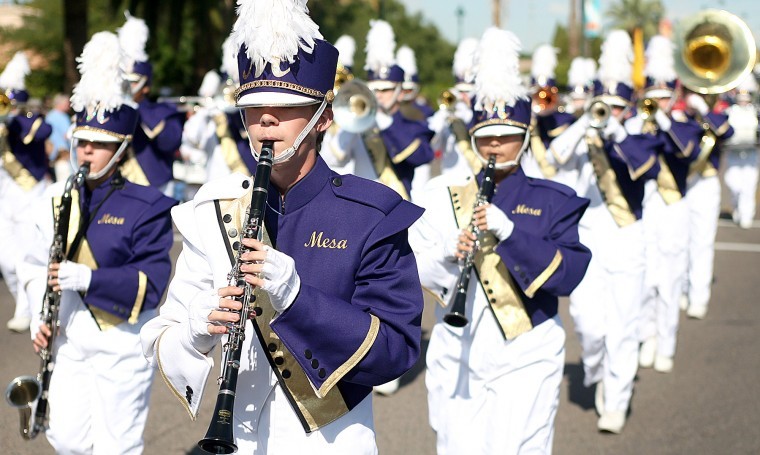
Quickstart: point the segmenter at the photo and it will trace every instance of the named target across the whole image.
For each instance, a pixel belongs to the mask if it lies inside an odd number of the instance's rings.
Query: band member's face
[[[268,140],[274,141],[274,151],[276,156],[292,146],[301,132],[306,126],[316,111],[318,105],[285,107],[281,106],[250,107],[245,109],[245,118],[249,136],[253,147],[260,151],[262,142]],[[302,142],[301,148],[309,149],[315,145],[317,133],[328,128],[332,120],[332,113],[331,109],[325,109],[317,124],[307,135]]]
[[[374,93],[379,105],[385,109],[389,109],[396,101],[396,93],[395,89],[391,88],[390,89],[376,90],[375,89]]]
[[[90,174],[96,174],[105,168],[116,152],[120,143],[106,142],[94,142],[79,140],[76,149],[78,166],[82,166],[86,162],[90,162]]]
[[[654,98],[657,103],[658,109],[662,110],[663,112],[667,112],[670,110],[671,98],[667,97],[662,97],[664,98]]]
[[[479,154],[487,159],[492,155],[496,155],[496,164],[504,163],[510,161],[514,161],[523,145],[524,135],[510,135],[506,136],[488,136],[476,138],[475,143]]]

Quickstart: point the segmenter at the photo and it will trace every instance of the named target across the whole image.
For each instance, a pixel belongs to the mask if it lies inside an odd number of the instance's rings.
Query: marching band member
[[[60,326],[54,349],[55,366],[49,390],[49,428],[45,434],[57,453],[140,454],[143,447],[143,430],[147,417],[153,371],[142,356],[138,332],[145,322],[156,315],[156,309],[167,285],[171,270],[169,251],[173,242],[170,209],[177,202],[152,188],[134,184],[121,176],[119,166],[137,125],[138,115],[120,66],[121,52],[117,36],[109,31],[94,34],[78,59],[81,78],[72,95],[72,107],[77,113],[72,146],[72,164],[79,168],[86,162],[90,166],[83,186],[73,193],[67,260],[49,265],[49,286],[55,291],[62,290],[59,318]],[[64,185],[60,182],[50,187],[34,211],[37,238],[25,259],[24,285],[30,297],[44,294],[48,247],[52,242],[55,210]],[[35,351],[47,347],[47,338],[51,333],[50,327],[38,320],[32,325]],[[40,305],[43,298],[33,298],[34,304]]]
[[[646,64],[644,70],[646,84],[643,94],[643,100],[651,105],[639,104],[637,114],[625,123],[628,134],[648,134],[659,137],[664,143],[657,156],[660,168],[657,178],[646,182],[642,217],[645,242],[646,265],[639,337],[642,343],[639,354],[639,366],[665,373],[672,371],[677,338],[680,296],[686,273],[688,236],[688,212],[684,199],[689,160],[676,154],[669,137],[671,121],[669,114],[675,100],[674,93],[677,77],[674,67],[674,46],[670,39],[659,35],[651,37],[646,50]]]
[[[404,72],[396,62],[393,51],[396,45],[394,31],[387,22],[380,20],[370,20],[371,27],[367,35],[366,51],[367,55],[365,68],[368,74],[368,86],[375,94],[379,107],[376,117],[377,126],[366,133],[363,138],[380,181],[398,192],[408,200],[412,182],[417,168],[433,160],[434,155],[430,142],[433,132],[428,129],[426,122],[407,118],[400,109],[400,96],[404,80]]]
[[[477,174],[482,166],[471,146],[467,125],[471,122],[472,116],[470,95],[472,91],[475,74],[474,69],[474,60],[478,45],[478,40],[474,38],[465,38],[459,44],[455,52],[452,70],[457,82],[454,86],[441,96],[450,98],[441,100],[441,105],[438,111],[428,119],[429,128],[435,133],[430,145],[441,155],[441,174],[452,174],[466,175]]]
[[[414,196],[427,209],[421,219],[411,227],[410,237],[417,259],[423,284],[441,300],[427,353],[427,385],[430,422],[437,435],[437,454],[551,453],[556,415],[563,372],[565,333],[558,315],[558,296],[569,294],[581,280],[591,255],[578,239],[578,221],[589,203],[563,185],[527,177],[520,166],[520,157],[528,147],[531,104],[527,89],[521,84],[518,67],[519,39],[510,32],[490,27],[480,42],[473,112],[472,145],[483,164],[495,156],[495,193],[490,204],[472,206],[486,180],[484,171],[475,176],[443,175],[430,181],[425,191]],[[453,327],[441,320],[458,291],[457,280],[460,273],[472,273],[470,286],[461,290],[467,294],[465,315],[470,322],[463,327]],[[458,262],[476,248],[469,221],[482,233],[474,259],[476,271],[461,272]]]
[[[13,318],[8,321],[7,326],[11,331],[22,332],[28,330],[32,315],[26,299],[18,295],[18,281],[16,271],[16,265],[23,257],[26,247],[31,244],[30,231],[28,227],[28,221],[32,215],[31,208],[33,201],[43,194],[50,182],[48,158],[46,151],[46,140],[51,134],[52,128],[39,113],[27,109],[28,94],[25,84],[25,78],[30,72],[28,60],[24,52],[17,52],[0,75],[0,95],[8,98],[10,105],[9,117],[0,122],[0,249],[0,272],[16,304]]]
[[[191,199],[202,184],[208,180],[208,174],[209,160],[217,144],[216,137],[216,128],[211,118],[217,110],[216,105],[221,86],[221,77],[216,71],[210,70],[205,74],[198,92],[200,103],[187,113],[188,117],[183,126],[182,142],[180,149],[181,161],[174,161],[173,176],[175,180],[181,181],[186,185],[179,201],[185,201]]]
[[[756,196],[758,176],[758,158],[757,154],[758,136],[758,112],[752,98],[758,93],[758,85],[754,75],[750,72],[737,88],[736,103],[729,107],[727,111],[729,124],[733,127],[735,134],[726,141],[727,157],[727,166],[724,176],[724,180],[731,194],[733,221],[744,229],[749,229],[752,225],[756,211]]]
[[[600,416],[597,426],[600,431],[620,433],[625,424],[638,362],[638,326],[645,265],[643,232],[641,223],[644,182],[656,176],[659,168],[655,152],[662,142],[652,136],[627,134],[622,122],[629,108],[633,92],[631,79],[633,54],[631,38],[624,30],[611,31],[602,46],[598,79],[595,83],[595,100],[605,104],[593,104],[586,113],[551,144],[561,166],[571,169],[566,175],[575,178],[574,187],[579,195],[589,198],[592,202],[580,222],[580,239],[594,254],[584,279],[570,296],[570,311],[582,349],[585,387],[596,385],[596,409]]]
[[[172,169],[176,154],[181,145],[184,116],[173,105],[166,103],[153,103],[148,97],[151,87],[153,75],[153,68],[145,51],[149,31],[143,20],[133,17],[127,12],[127,21],[117,32],[126,56],[128,76],[134,100],[138,105],[139,121],[132,143],[133,156],[123,166],[124,177],[136,184],[148,185],[158,188],[167,195],[173,195],[172,180]]]
[[[398,64],[404,72],[404,81],[401,85],[401,89],[399,105],[399,111],[406,119],[421,122],[427,123],[427,118],[434,113],[427,104],[420,103],[418,99],[420,87],[415,53],[409,46],[401,45],[396,53],[396,60]],[[431,163],[426,163],[416,167],[411,185],[412,190],[423,187],[431,176]]]
[[[232,419],[235,443],[241,453],[306,453],[377,454],[372,411],[371,387],[399,376],[416,363],[420,350],[422,298],[414,256],[407,242],[407,229],[421,214],[421,210],[384,186],[350,175],[338,176],[317,154],[319,136],[330,127],[338,50],[322,38],[303,0],[276,1],[241,1],[232,37],[240,47],[238,59],[241,85],[235,95],[238,106],[244,110],[253,150],[260,154],[265,141],[273,142],[274,159],[265,207],[263,241],[240,236],[244,217],[252,197],[251,178],[236,174],[204,185],[194,199],[173,210],[175,224],[184,236],[183,247],[162,313],[142,330],[145,356],[162,370],[165,380],[194,419],[197,414],[207,377],[213,367],[214,347],[239,317],[241,288],[230,284],[229,271],[236,262],[245,281],[256,288],[255,312],[243,342]]]
[[[576,119],[572,114],[559,111],[560,101],[560,96],[555,77],[555,68],[557,64],[557,49],[549,45],[541,45],[533,52],[531,69],[532,83],[531,89],[533,100],[532,106],[533,112],[531,123],[531,153],[524,156],[522,165],[526,175],[538,178],[553,179],[558,170],[551,163],[547,151],[552,140],[557,137],[569,127]]]
[[[590,93],[593,92],[593,82],[596,72],[596,64],[593,59],[582,57],[575,57],[571,62],[568,72],[569,97],[571,102],[566,105],[566,111],[578,118],[583,114]]]
[[[688,250],[688,269],[686,282],[685,303],[688,317],[698,319],[705,319],[710,298],[713,278],[714,246],[720,209],[721,188],[718,172],[722,143],[733,135],[734,131],[728,121],[728,115],[712,111],[705,97],[683,86],[685,106],[682,110],[673,110],[672,115],[671,138],[678,153],[691,159],[687,180],[686,201],[689,213]]]
[[[333,122],[325,134],[322,146],[321,156],[332,170],[340,174],[351,174],[370,179],[376,179],[377,176],[361,139],[361,135],[344,130],[337,122]],[[335,46],[339,53],[334,91],[337,94],[344,83],[354,79],[354,58],[356,47],[355,39],[348,35],[342,35],[335,41]]]

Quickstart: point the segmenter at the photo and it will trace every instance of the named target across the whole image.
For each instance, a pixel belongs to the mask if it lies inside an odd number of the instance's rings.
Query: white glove
[[[624,127],[618,119],[613,116],[610,116],[606,125],[603,132],[603,137],[610,140],[614,141],[616,143],[620,143],[624,141],[627,137],[627,133]]]
[[[381,131],[388,129],[392,125],[393,121],[393,117],[378,110],[376,117],[376,123],[378,127]]]
[[[707,115],[709,112],[709,108],[705,100],[700,95],[693,93],[689,93],[686,97],[686,106],[694,110],[703,116]]]
[[[486,210],[486,219],[489,229],[499,241],[503,241],[510,237],[514,228],[514,224],[501,209],[491,204]]]
[[[222,335],[213,335],[209,333],[208,325],[212,323],[208,319],[211,312],[219,308],[219,296],[216,290],[202,293],[192,300],[189,306],[189,316],[188,333],[191,345],[197,350],[202,353],[208,353],[219,341]]]
[[[295,299],[300,291],[300,278],[296,270],[294,261],[291,257],[268,246],[266,248],[267,253],[261,275],[263,282],[262,289],[269,294],[271,303],[274,309],[281,313],[288,309]]]
[[[451,114],[447,109],[440,109],[427,119],[428,127],[432,132],[438,133],[442,131],[448,124],[448,119]]]
[[[655,120],[660,130],[666,132],[670,130],[671,126],[671,121],[667,114],[660,109],[657,109],[655,116]]]
[[[85,265],[69,261],[64,261],[60,263],[60,268],[58,272],[58,279],[61,290],[70,290],[80,292],[85,292],[89,287],[91,281],[92,269],[91,269]]]

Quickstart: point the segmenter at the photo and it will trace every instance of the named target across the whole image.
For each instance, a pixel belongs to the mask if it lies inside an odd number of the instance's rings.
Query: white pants
[[[49,418],[50,424],[45,436],[58,454],[91,454],[96,455],[141,454],[143,449],[143,431],[147,418],[153,370],[143,356],[139,336],[139,329],[155,312],[142,313],[139,323],[131,326],[123,322],[119,327],[102,332],[98,331],[93,320],[91,324],[82,319],[91,315],[85,310],[79,310],[68,330],[88,333],[70,334],[79,338],[90,336],[86,347],[80,343],[68,342],[64,333],[56,341],[59,345],[55,358],[55,365],[49,392],[50,412]]]
[[[584,278],[570,296],[570,311],[581,346],[584,371],[584,385],[588,387],[600,381],[604,382],[605,406],[606,411],[626,411],[633,391],[633,381],[638,367],[638,327],[644,280],[644,250],[643,229],[640,221],[623,228],[598,230],[584,228],[579,231],[581,242],[592,250],[592,258]]]
[[[757,150],[753,150],[730,152],[727,156],[727,167],[724,176],[724,180],[731,194],[732,206],[738,216],[737,222],[743,225],[751,225],[755,215],[756,209],[756,195],[758,179],[758,161]]]
[[[437,455],[462,454],[551,454],[555,419],[559,403],[559,390],[563,373],[565,354],[564,348],[565,334],[558,317],[545,322],[510,342],[492,343],[489,354],[481,353],[473,356],[492,359],[490,377],[466,378],[470,373],[462,360],[471,358],[469,341],[464,343],[458,333],[439,322],[434,328],[427,354],[427,368],[426,381],[431,424],[437,435]],[[461,382],[482,382],[482,388],[462,387]]]
[[[689,218],[688,276],[688,296],[690,305],[699,307],[709,305],[713,276],[714,248],[720,208],[721,187],[718,176],[704,177],[698,175],[690,178],[687,187],[686,201],[688,206]]]
[[[653,238],[653,243],[647,243],[647,275],[646,286],[641,314],[639,336],[641,341],[654,337],[657,339],[657,354],[672,358],[675,352],[679,313],[679,302],[686,274],[688,239],[688,207],[684,199],[667,206],[659,194],[654,194],[648,200],[644,216],[644,224],[647,236]]]
[[[23,258],[35,238],[31,222],[33,217],[32,212],[35,200],[42,195],[48,185],[47,181],[40,182],[27,192],[17,185],[4,169],[0,168],[0,271],[7,286],[16,303],[15,317],[31,317],[31,312],[26,299],[18,299],[18,281],[16,273],[16,266]]]

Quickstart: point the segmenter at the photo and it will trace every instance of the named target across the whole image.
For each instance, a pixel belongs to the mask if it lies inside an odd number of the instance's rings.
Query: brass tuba
[[[723,10],[707,9],[681,20],[675,32],[674,41],[676,45],[675,57],[675,70],[681,82],[687,88],[703,95],[724,93],[736,87],[741,81],[754,67],[756,56],[756,47],[753,35],[746,23],[736,16]]]
[[[349,132],[356,133],[362,133],[372,127],[375,122],[375,116],[377,112],[378,104],[374,94],[365,83],[357,79],[350,79],[342,84],[333,101],[333,107],[334,119],[340,128]]]

